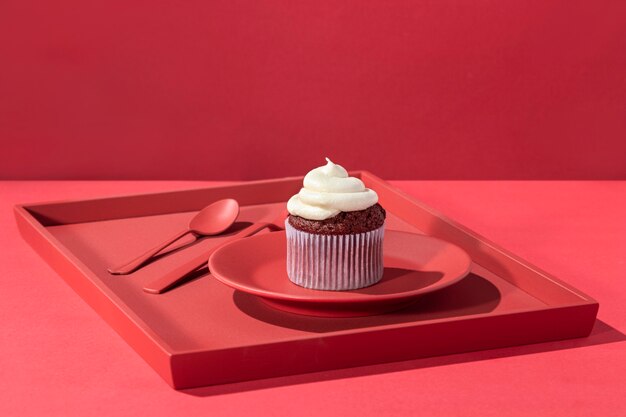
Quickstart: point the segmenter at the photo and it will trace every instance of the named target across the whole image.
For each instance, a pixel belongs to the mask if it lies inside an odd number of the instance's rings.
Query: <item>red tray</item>
[[[396,189],[369,172],[352,172],[378,193],[381,203],[388,211],[387,228],[431,235],[459,245],[469,253],[473,261],[472,273],[454,286],[426,295],[404,310],[377,316],[354,318],[323,318],[302,316],[274,310],[252,296],[237,292],[205,274],[164,295],[150,295],[142,291],[143,284],[157,274],[219,242],[220,238],[206,239],[184,250],[175,252],[129,276],[111,276],[106,271],[107,266],[117,264],[172,235],[185,225],[194,212],[215,200],[228,197],[236,198],[242,206],[240,222],[272,220],[288,198],[299,190],[303,178],[287,178],[211,188],[80,201],[33,204],[16,206],[15,215],[21,234],[76,292],[100,314],[167,382],[176,389],[348,367],[507,346],[587,336],[593,327],[598,308],[595,300],[501,248]]]

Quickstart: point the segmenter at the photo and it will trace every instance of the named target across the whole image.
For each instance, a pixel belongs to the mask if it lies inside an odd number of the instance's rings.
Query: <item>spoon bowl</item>
[[[238,202],[233,199],[224,199],[215,202],[204,208],[193,217],[189,223],[189,231],[201,236],[208,236],[220,234],[226,230],[234,223],[238,216],[240,210]]]

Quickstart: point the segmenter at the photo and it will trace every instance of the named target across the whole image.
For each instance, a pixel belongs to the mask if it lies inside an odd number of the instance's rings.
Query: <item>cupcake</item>
[[[305,176],[302,189],[287,202],[289,215],[285,222],[287,238],[287,271],[289,279],[294,283],[303,287],[320,290],[350,290],[369,286],[375,284],[383,277],[383,244],[385,211],[378,203],[378,196],[373,190],[366,188],[361,180],[349,176],[345,169],[326,158],[327,164],[312,170]]]

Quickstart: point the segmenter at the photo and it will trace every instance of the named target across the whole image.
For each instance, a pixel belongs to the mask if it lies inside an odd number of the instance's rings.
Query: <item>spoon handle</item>
[[[190,230],[185,230],[178,233],[174,236],[165,242],[149,250],[143,254],[129,262],[121,266],[113,268],[109,268],[108,271],[110,274],[119,275],[124,275],[129,274],[137,270],[154,256],[162,250],[187,234],[191,232]]]
[[[143,288],[145,292],[153,294],[160,294],[172,288],[194,271],[206,265],[211,254],[225,244],[241,238],[249,236],[271,225],[273,223],[259,222],[246,227],[236,234],[226,239],[218,245],[201,254],[179,266],[167,273],[150,282]]]

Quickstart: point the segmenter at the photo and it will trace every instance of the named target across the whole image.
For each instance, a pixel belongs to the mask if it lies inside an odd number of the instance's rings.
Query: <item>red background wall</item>
[[[323,1],[192,0],[188,1],[50,1],[4,0],[0,3],[0,178],[255,178],[301,174],[328,156],[350,169],[368,169],[388,178],[626,178],[626,2],[622,0],[574,1],[557,0]]]

